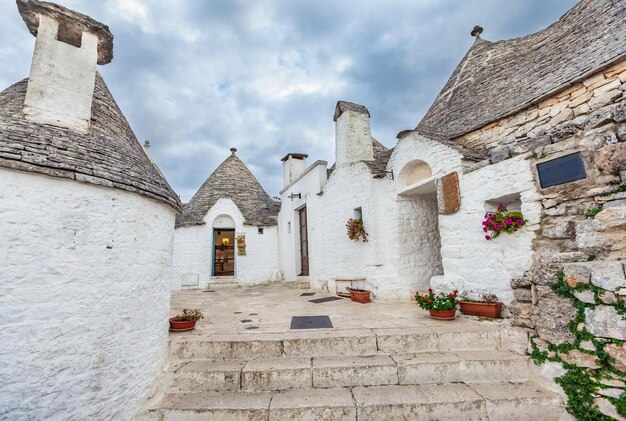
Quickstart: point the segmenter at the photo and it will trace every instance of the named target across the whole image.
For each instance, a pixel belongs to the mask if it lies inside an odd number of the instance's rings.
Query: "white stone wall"
[[[443,276],[436,276],[431,281],[431,287],[447,290],[457,288],[475,297],[486,292],[496,293],[503,302],[508,303],[513,300],[513,292],[510,286],[511,279],[522,275],[532,264],[532,241],[538,228],[541,207],[530,163],[520,157],[485,167],[467,174],[463,173],[462,156],[453,149],[415,134],[399,140],[389,164],[398,175],[407,164],[415,160],[421,160],[430,164],[435,178],[440,177],[452,171],[458,171],[461,196],[460,210],[451,215],[438,215],[440,240]],[[521,199],[521,210],[529,222],[522,230],[512,235],[504,234],[491,241],[487,241],[481,225],[486,210],[501,198],[504,202],[518,194]],[[408,242],[412,237],[398,233],[400,238],[406,237],[408,241],[400,241],[398,250],[400,275],[403,284],[412,283],[407,273],[419,264],[410,256],[405,256],[404,249],[412,250],[412,255],[416,256],[413,246]],[[415,210],[397,203],[397,217],[400,222],[407,217],[406,213],[413,214]],[[430,225],[421,217],[422,226],[413,228],[416,236],[428,235],[424,225]],[[400,181],[396,187],[396,193],[405,188]],[[427,242],[420,247],[436,244],[432,240]],[[413,283],[421,289],[425,288],[423,284]],[[403,223],[396,227],[402,231]]]
[[[235,255],[235,276],[234,280],[240,284],[256,284],[276,281],[280,277],[278,269],[278,226],[263,227],[263,234],[258,233],[258,227],[244,225],[244,217],[232,200],[222,198],[217,201],[204,218],[205,224],[196,226],[176,228],[175,232],[174,251],[172,270],[172,289],[177,290],[182,289],[182,276],[198,277],[198,287],[204,288],[208,284],[217,280],[212,274],[213,227],[216,219],[224,215],[230,216],[235,224],[235,235],[245,234],[246,240],[246,255]]]
[[[169,282],[175,211],[167,206],[135,194],[61,179],[0,169],[0,344],[0,419],[129,419],[141,409],[165,363],[168,342]]]
[[[28,119],[41,123],[64,127],[83,132],[87,131],[90,122],[92,102],[95,81],[97,57],[98,37],[89,33],[83,33],[81,47],[78,48],[57,40],[58,23],[53,19],[45,15],[39,15],[39,22],[38,33],[30,73],[28,86],[25,101],[25,113]]]

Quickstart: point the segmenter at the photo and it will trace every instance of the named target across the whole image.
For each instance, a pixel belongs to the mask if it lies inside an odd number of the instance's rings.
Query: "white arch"
[[[404,166],[400,172],[399,177],[399,181],[405,186],[409,186],[417,183],[432,176],[432,170],[430,166],[425,161],[421,160],[413,160],[408,163]]]
[[[236,228],[234,219],[230,216],[225,214],[221,214],[217,216],[214,218],[212,226],[213,228],[222,229],[234,229]]]

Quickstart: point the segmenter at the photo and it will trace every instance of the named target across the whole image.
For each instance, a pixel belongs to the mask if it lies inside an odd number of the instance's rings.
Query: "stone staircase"
[[[420,328],[404,329],[320,330],[219,335],[172,334],[170,348],[171,366],[167,378],[167,392],[163,399],[153,406],[145,418],[164,420],[200,419],[235,420],[386,420],[403,419],[436,420],[486,420],[552,420],[569,419],[560,396],[544,387],[535,375],[532,364],[524,353],[527,345],[525,333],[486,323],[478,323],[456,327],[454,323],[442,323],[438,330]]]

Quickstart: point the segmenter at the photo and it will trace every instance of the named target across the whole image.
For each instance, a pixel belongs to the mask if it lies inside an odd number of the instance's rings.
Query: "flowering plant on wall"
[[[365,230],[362,219],[351,218],[346,223],[347,232],[349,239],[357,241],[368,242],[367,238],[368,234]]]
[[[458,290],[455,290],[451,293],[439,293],[437,296],[432,289],[429,289],[427,294],[422,295],[418,293],[415,297],[417,303],[423,310],[444,311],[456,310],[457,306],[457,300]]]
[[[527,222],[527,221],[520,212],[512,211],[508,211],[504,204],[500,204],[495,212],[489,212],[485,213],[484,220],[482,223],[484,232],[489,234],[485,235],[485,240],[490,240],[499,236],[502,232],[506,232],[507,234],[511,234],[524,226]]]

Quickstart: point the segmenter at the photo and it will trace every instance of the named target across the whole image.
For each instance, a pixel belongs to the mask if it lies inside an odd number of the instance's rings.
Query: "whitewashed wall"
[[[431,278],[431,286],[444,290],[457,289],[467,291],[474,297],[486,292],[496,293],[503,302],[508,303],[514,299],[509,280],[523,274],[532,264],[532,241],[538,228],[541,206],[529,162],[521,158],[514,158],[464,174],[461,154],[448,147],[415,134],[399,140],[389,164],[397,175],[410,161],[423,160],[430,165],[436,178],[453,171],[458,171],[461,196],[461,206],[458,212],[451,215],[439,215],[439,231],[441,239],[441,255],[444,275]],[[487,241],[481,226],[488,201],[519,193],[522,203],[522,212],[529,222],[522,230],[512,235],[503,234],[495,240]],[[400,241],[396,255],[401,259],[397,267],[407,269],[403,263],[404,242]],[[402,285],[411,284],[402,270],[399,274]],[[404,217],[401,205],[395,212],[400,221]],[[398,182],[395,186],[395,194],[404,187]],[[393,230],[403,230],[403,224],[396,224]],[[421,236],[422,228],[415,234]],[[403,235],[396,232],[399,239]],[[420,288],[424,285],[414,284]]]
[[[170,285],[169,280],[175,211],[167,206],[135,194],[54,178],[0,169],[0,350],[0,418],[15,419],[129,419],[142,407],[164,365],[167,350]]]
[[[199,280],[198,286],[203,288],[216,279],[212,277],[213,224],[216,218],[227,215],[235,221],[235,235],[245,234],[246,238],[247,254],[242,256],[235,254],[235,281],[241,284],[256,284],[276,281],[279,277],[278,266],[278,226],[268,227],[263,227],[264,234],[258,234],[258,227],[243,225],[244,218],[235,203],[229,199],[222,198],[217,201],[204,218],[205,225],[177,228],[175,232],[174,251],[172,270],[172,289],[177,290],[182,288],[181,278],[185,275],[197,276]]]

